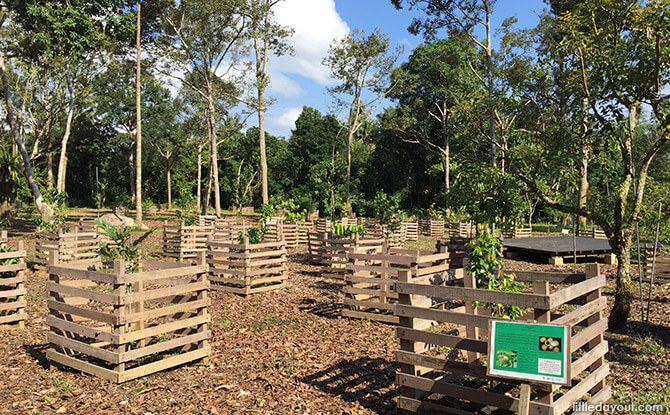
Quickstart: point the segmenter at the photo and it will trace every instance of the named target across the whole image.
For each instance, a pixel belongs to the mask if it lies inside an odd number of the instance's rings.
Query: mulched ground
[[[385,324],[341,318],[342,297],[340,284],[320,277],[318,268],[308,264],[304,252],[290,257],[290,282],[286,289],[245,298],[228,293],[212,292],[212,355],[208,362],[184,366],[119,385],[63,368],[50,367],[45,358],[46,345],[46,273],[28,271],[28,311],[30,322],[24,330],[0,325],[0,413],[135,414],[390,414],[396,412],[394,379],[397,368],[393,355],[398,346],[393,327]],[[639,396],[670,387],[670,327],[670,286],[655,288],[649,326],[639,323],[639,301],[633,304],[630,323],[623,333],[607,333],[611,351],[608,355],[612,369],[608,382],[613,385],[616,395],[622,396],[631,389]],[[572,264],[559,267],[509,260],[506,268],[572,271]],[[606,294],[612,304],[613,278],[609,278]],[[613,274],[613,267],[603,266],[605,273]]]

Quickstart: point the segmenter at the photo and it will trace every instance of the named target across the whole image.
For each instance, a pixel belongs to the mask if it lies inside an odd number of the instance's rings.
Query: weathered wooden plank
[[[455,348],[479,353],[486,354],[488,345],[486,340],[471,339],[466,337],[450,335],[449,334],[437,333],[414,329],[403,327],[397,327],[396,332],[398,338],[431,344]]]
[[[548,309],[550,304],[549,297],[545,295],[497,291],[485,289],[459,287],[439,286],[421,284],[405,283],[396,283],[396,292],[403,294],[410,294],[449,299],[456,299],[464,301],[479,301],[513,305],[523,307]]]
[[[445,310],[439,310],[422,308],[403,305],[396,305],[395,314],[401,317],[416,318],[440,322],[441,323],[449,323],[488,329],[488,324],[490,320],[503,320],[499,318],[488,316],[467,314]]]
[[[571,300],[589,293],[605,286],[606,284],[606,280],[604,275],[599,275],[599,276],[591,278],[563,289],[554,293],[550,294],[550,307],[546,308],[552,309],[566,303]]]
[[[552,321],[553,324],[574,326],[596,313],[605,309],[607,305],[607,301],[606,297],[600,297],[595,300],[577,308],[576,310],[566,314]]]
[[[582,398],[591,388],[604,379],[609,374],[610,368],[608,364],[604,364],[591,373],[577,384],[572,386],[569,390],[554,403],[554,409],[555,413],[560,414],[564,413],[567,410],[572,407],[573,402]]]

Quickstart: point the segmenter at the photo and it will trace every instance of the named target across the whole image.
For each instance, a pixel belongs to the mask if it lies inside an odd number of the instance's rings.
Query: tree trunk
[[[259,105],[258,109],[259,129],[260,164],[260,165],[262,196],[262,204],[265,205],[269,204],[268,181],[268,172],[266,154],[265,134],[264,125],[264,87],[259,87],[258,93]]]
[[[66,84],[68,89],[69,101],[65,129],[61,143],[61,148],[59,162],[58,166],[57,185],[58,190],[62,192],[65,188],[65,167],[68,141],[71,134],[71,127],[74,114],[75,102],[74,92],[69,72],[69,66],[66,64],[65,73]]]
[[[4,54],[0,53],[0,75],[2,79],[3,89],[6,107],[6,118],[15,142],[22,156],[24,171],[24,175],[29,186],[38,210],[42,219],[49,222],[53,220],[53,209],[48,204],[44,202],[38,185],[34,177],[29,156],[26,149],[25,144],[16,124],[14,115],[15,111],[11,96],[11,90],[9,84],[4,58]]]
[[[50,190],[53,189],[53,153],[51,149],[47,149],[46,158],[46,188]]]
[[[625,325],[630,313],[630,305],[634,297],[634,294],[630,271],[630,254],[632,231],[627,237],[623,237],[623,241],[620,245],[616,245],[614,249],[618,262],[617,266],[616,283],[616,287],[614,299],[614,304],[610,314],[609,323],[609,328],[615,330],[621,330]]]
[[[69,158],[67,154],[65,155],[65,159],[63,167],[63,176],[64,178],[62,182],[62,188],[59,189],[60,192],[65,192],[65,180],[67,169]]]
[[[201,185],[202,175],[202,150],[203,146],[202,139],[202,135],[199,138],[198,150],[197,161],[197,181],[196,179],[197,186],[196,193],[197,191],[196,211],[200,211],[201,207],[201,191],[202,183]]]
[[[348,131],[348,135],[346,145],[346,154],[347,164],[346,171],[345,192],[346,198],[345,198],[347,213],[348,215],[352,210],[351,205],[350,192],[351,170],[351,148],[353,143],[354,129],[353,125],[350,123]]]
[[[207,109],[208,125],[210,141],[210,162],[211,170],[210,174],[213,180],[213,185],[215,209],[215,213],[217,217],[221,216],[221,206],[219,186],[218,167],[217,147],[216,138],[216,129],[215,110],[213,96],[213,91],[209,86],[207,92],[208,105]]]
[[[134,156],[132,147],[131,147],[128,161],[129,163],[129,176],[130,180],[129,180],[131,196],[131,201],[135,206],[139,206],[136,203],[136,190],[135,169]]]
[[[589,101],[587,97],[582,100],[582,141],[581,150],[580,181],[578,200],[578,204],[579,208],[585,208],[587,203],[587,194],[589,185],[588,180],[588,148],[585,141],[588,131],[588,121]],[[579,216],[579,226],[584,229],[586,228],[586,217]]]
[[[489,132],[491,143],[491,163],[494,168],[497,166],[497,162],[496,158],[497,153],[495,133],[495,111],[493,105],[494,78],[493,71],[493,63],[491,37],[491,14],[490,7],[487,7],[486,14],[486,27],[487,43],[485,51],[486,55],[487,69],[488,95],[489,99]]]
[[[168,210],[172,210],[171,188],[171,166],[167,165],[167,186],[168,206]]]
[[[137,0],[137,22],[136,45],[137,52],[136,77],[136,128],[136,178],[135,176],[136,198],[135,202],[136,210],[136,226],[142,227],[142,155],[141,116],[141,80],[140,76],[141,66],[141,1]]]

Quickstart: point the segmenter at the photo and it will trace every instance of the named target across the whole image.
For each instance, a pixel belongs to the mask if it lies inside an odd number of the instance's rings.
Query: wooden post
[[[599,264],[586,264],[585,274],[587,280],[599,276],[600,274]],[[591,350],[596,347],[604,341],[604,337],[602,332],[587,344],[587,350]],[[600,310],[586,320],[587,327],[591,326],[603,318],[603,314]],[[605,364],[605,360],[604,356],[600,356],[588,369],[592,372]],[[586,301],[589,302],[597,300],[601,297],[601,290],[600,288],[586,296]],[[604,379],[595,384],[590,393],[594,395],[605,387],[605,381]]]
[[[118,278],[125,274],[125,261],[117,259],[113,261],[113,274]],[[127,291],[125,283],[118,283],[114,285],[113,293],[117,296],[121,297],[126,295]],[[114,334],[122,335],[127,331],[128,325],[126,324],[114,324],[112,328]],[[113,312],[114,316],[119,317],[126,314],[126,307],[123,305],[113,305]],[[119,344],[114,348],[115,352],[120,354],[125,352],[125,345]],[[120,372],[125,372],[125,363],[120,363],[115,366],[115,371]]]
[[[476,280],[474,275],[469,272],[465,272],[464,279],[464,288],[477,288]],[[479,328],[474,326],[466,326],[466,337],[473,339],[479,339]],[[467,350],[466,354],[466,358],[468,363],[472,363],[479,359],[479,353]],[[477,314],[477,310],[473,305],[472,301],[465,301],[465,310],[466,314]]]
[[[399,347],[401,351],[416,353],[419,349],[416,341],[405,339],[400,339],[400,343]],[[420,374],[415,365],[402,363],[400,366],[401,373],[416,376]],[[414,398],[421,392],[413,388],[406,386],[400,386],[400,395],[412,398]],[[398,326],[414,329],[415,327],[415,319],[413,318],[400,316]],[[411,273],[407,270],[398,270],[398,282],[408,283],[411,279]],[[398,304],[410,306],[411,304],[411,294],[399,294]],[[403,414],[408,413],[407,411],[402,411]]]
[[[25,279],[25,275],[23,270],[19,270],[16,275],[20,281],[15,287],[20,290],[24,288]],[[17,251],[19,252],[24,250],[24,243],[21,239],[17,243]],[[24,320],[19,320],[18,325],[19,329],[25,329],[25,324]],[[17,296],[17,302],[25,302],[25,294],[23,295]],[[25,305],[24,307],[16,309],[15,313],[20,314],[25,313]],[[19,259],[19,264],[23,264],[25,261],[25,256],[21,256]],[[3,235],[1,236],[6,236],[6,231],[2,231]]]
[[[530,399],[530,395],[531,389],[529,383],[521,383],[520,388],[519,406],[518,413],[520,415],[529,415]]]
[[[246,235],[243,239],[244,260],[245,282],[245,295],[249,295],[251,287],[251,276],[247,274],[250,267],[251,260],[250,257],[250,248],[249,239]]]
[[[528,318],[528,322],[535,322],[543,324],[551,323],[551,313],[549,309],[543,309],[535,308],[533,316]],[[550,292],[550,286],[548,281],[533,281],[532,285],[534,294],[549,296]],[[542,403],[553,404],[553,386],[551,390],[536,390],[537,401]]]

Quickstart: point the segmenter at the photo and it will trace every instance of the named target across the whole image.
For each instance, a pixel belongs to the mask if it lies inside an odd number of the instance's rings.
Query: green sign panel
[[[565,326],[517,322],[499,321],[492,320],[490,325],[489,348],[487,374],[491,376],[505,377],[543,383],[568,384],[570,379],[569,374],[570,357],[568,340],[569,336],[569,328]]]

